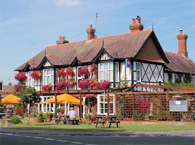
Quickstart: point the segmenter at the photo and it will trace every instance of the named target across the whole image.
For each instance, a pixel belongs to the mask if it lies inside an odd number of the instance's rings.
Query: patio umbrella
[[[60,94],[62,95],[58,95],[57,98],[57,104],[69,104],[80,105],[80,100],[70,95],[66,94]],[[48,99],[44,102],[49,103],[55,103],[55,97]],[[81,102],[82,105],[84,105],[84,102]]]
[[[7,96],[1,100],[1,104],[19,104],[19,102],[20,98],[14,95],[9,95]]]
[[[40,101],[39,103],[35,103],[36,105],[39,104],[46,104],[44,102]]]

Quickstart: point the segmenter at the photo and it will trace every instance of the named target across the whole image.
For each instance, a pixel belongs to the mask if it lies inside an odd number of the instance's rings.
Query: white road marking
[[[98,145],[96,144],[84,144],[87,145]]]
[[[33,137],[31,136],[22,136],[25,137]]]
[[[66,140],[57,140],[55,141],[64,142],[69,142]]]
[[[78,144],[84,144],[80,142],[73,142],[75,141],[69,143]]]
[[[39,139],[43,139],[43,137],[34,137],[32,138]]]
[[[56,139],[50,138],[45,138],[43,139],[50,140],[54,140]]]
[[[23,136],[21,135],[13,135],[16,136]]]
[[[7,135],[14,135],[12,134],[4,134]]]

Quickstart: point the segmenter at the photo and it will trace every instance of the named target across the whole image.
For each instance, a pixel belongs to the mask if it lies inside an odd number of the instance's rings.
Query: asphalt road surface
[[[85,145],[195,145],[195,141],[194,137],[184,136],[142,136],[116,137],[104,136],[106,137],[100,136],[53,136],[33,135],[14,134],[6,133],[0,133],[0,145],[55,145],[80,145],[78,144]]]

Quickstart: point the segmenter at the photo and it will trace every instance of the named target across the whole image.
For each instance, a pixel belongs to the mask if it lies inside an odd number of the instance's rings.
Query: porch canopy
[[[70,95],[66,94],[62,94],[57,96],[57,100],[56,103],[59,104],[69,104],[80,105],[80,100]],[[45,100],[46,103],[55,103],[55,97]],[[81,102],[81,105],[84,105],[84,102]]]
[[[20,98],[14,95],[9,95],[7,96],[1,100],[1,104],[19,104],[19,102]]]

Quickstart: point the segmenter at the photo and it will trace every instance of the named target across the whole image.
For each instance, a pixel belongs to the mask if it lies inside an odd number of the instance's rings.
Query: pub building
[[[125,86],[129,87],[134,84],[162,85],[170,80],[175,83],[179,79],[182,81],[191,74],[192,78],[192,83],[195,84],[195,63],[188,57],[187,46],[187,41],[188,35],[181,30],[177,36],[178,42],[178,52],[176,53],[164,51],[153,29],[143,30],[144,26],[141,22],[141,17],[137,15],[137,19],[132,19],[132,24],[129,25],[130,31],[126,33],[98,38],[95,34],[95,30],[91,23],[86,30],[87,34],[87,40],[72,42],[67,41],[64,36],[59,36],[59,40],[56,41],[56,45],[49,46],[47,47],[29,60],[14,70],[26,74],[27,78],[25,84],[29,86],[35,87],[37,91],[42,91],[43,87],[47,87],[46,85],[52,86],[51,90],[68,90],[101,89],[103,90],[109,86],[111,89],[119,88],[119,84],[124,84],[125,81]],[[107,115],[107,94],[105,90],[101,92],[96,92],[93,94],[81,94],[82,100],[85,104],[81,107],[82,111],[82,117],[96,109],[98,115]],[[54,114],[55,104],[46,103],[38,105],[38,111],[41,111],[45,112],[50,111]],[[110,114],[115,114],[115,95],[111,94],[109,96],[110,110]],[[40,96],[43,102],[47,99],[54,97],[54,94],[47,93]],[[33,78],[31,74],[36,71],[41,73],[42,78],[40,79]],[[65,104],[65,114],[70,106],[69,104]],[[145,91],[154,91],[154,90],[146,88],[141,88]],[[140,87],[136,87],[134,91],[140,91]],[[78,113],[80,107],[76,106],[75,107]],[[79,93],[72,96],[79,97]]]

